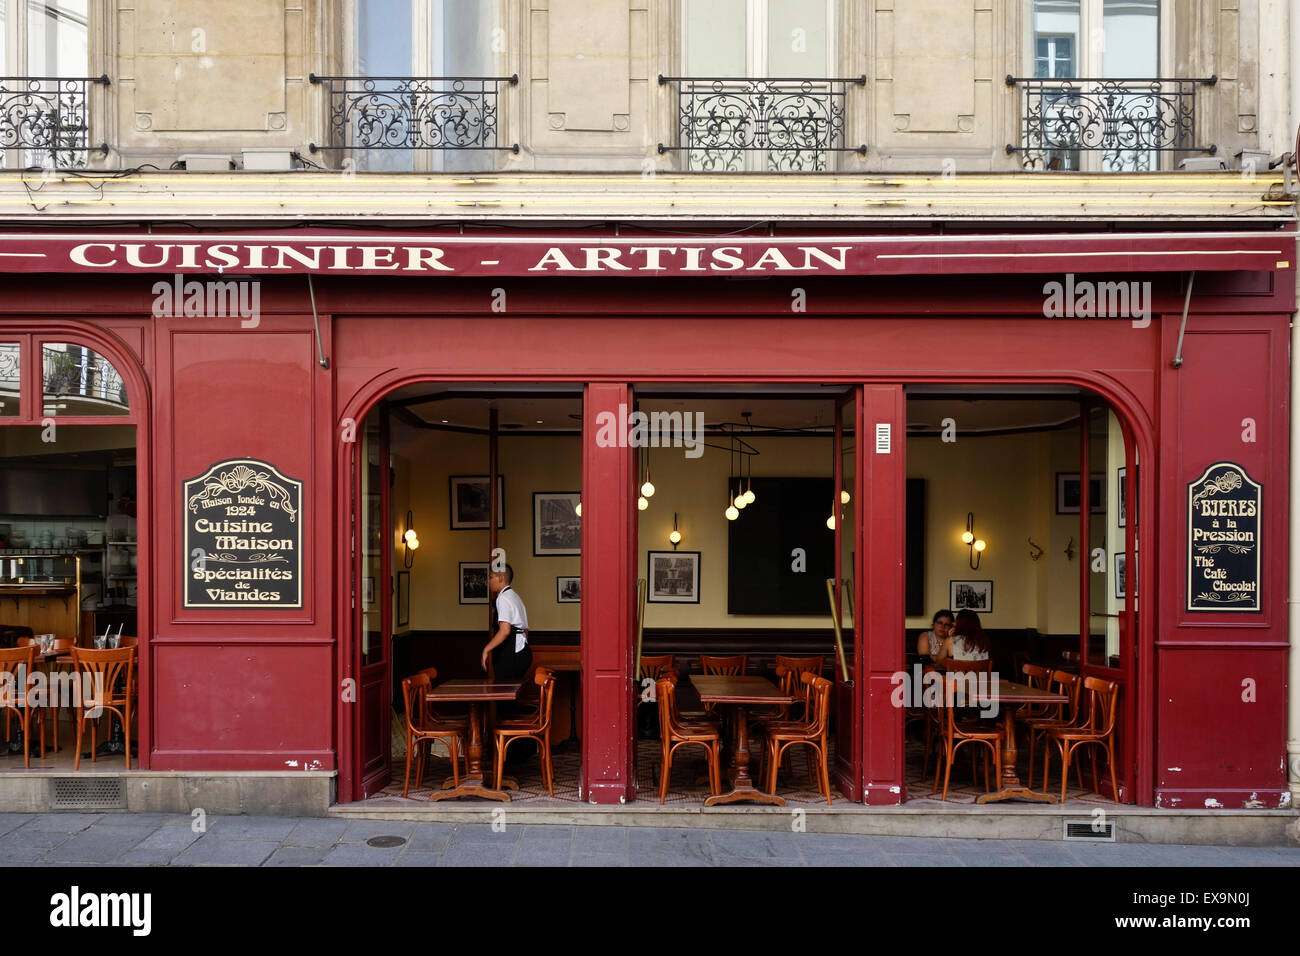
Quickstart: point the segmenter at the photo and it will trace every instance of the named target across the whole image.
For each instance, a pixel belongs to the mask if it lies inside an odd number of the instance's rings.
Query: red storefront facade
[[[140,765],[145,770],[221,771],[307,769],[338,772],[337,800],[356,800],[387,711],[368,714],[358,645],[350,538],[357,498],[355,445],[347,435],[385,395],[411,382],[577,382],[583,387],[582,554],[583,797],[611,805],[636,798],[632,766],[636,470],[631,453],[596,443],[596,417],[629,405],[637,383],[822,383],[853,395],[857,435],[906,435],[905,390],[928,383],[1076,386],[1107,402],[1141,466],[1131,500],[1151,503],[1128,528],[1147,542],[1135,591],[1152,597],[1139,614],[1130,600],[1121,629],[1122,667],[1083,669],[1121,681],[1122,801],[1171,808],[1286,806],[1290,327],[1294,304],[1295,233],[1230,231],[873,235],[805,231],[738,239],[722,229],[689,239],[528,231],[472,237],[352,231],[0,236],[0,267],[10,271],[0,312],[0,341],[70,340],[89,345],[115,363],[131,395],[140,459],[141,674]],[[865,440],[855,446],[855,593],[861,595],[850,682],[839,682],[842,752],[836,784],[853,799],[886,806],[903,800],[903,712],[891,704],[892,676],[903,669],[904,443],[882,450]],[[185,606],[184,484],[223,460],[258,459],[301,481],[302,606],[238,611]],[[1188,487],[1214,462],[1234,462],[1261,485],[1259,612],[1188,612]],[[155,285],[174,277],[260,280],[260,321],[246,327],[237,316],[154,316]],[[1151,319],[1045,315],[1045,284],[1066,279],[1152,284]],[[4,424],[39,424],[39,375],[31,358],[21,415]]]

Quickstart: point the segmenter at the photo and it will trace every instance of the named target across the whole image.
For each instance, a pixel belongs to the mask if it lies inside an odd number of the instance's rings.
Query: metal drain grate
[[[1070,841],[1103,842],[1116,842],[1117,824],[1113,821],[1075,820],[1065,820],[1063,840]]]
[[[122,780],[115,778],[80,778],[54,778],[53,783],[53,794],[52,809],[125,809],[125,794]]]
[[[370,838],[366,840],[367,845],[376,848],[391,848],[401,846],[406,843],[406,839],[402,837],[393,835],[378,835]]]

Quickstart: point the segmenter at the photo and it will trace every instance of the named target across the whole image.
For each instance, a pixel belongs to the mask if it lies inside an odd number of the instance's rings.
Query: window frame
[[[1053,77],[1053,79],[1104,78],[1104,0],[1079,0],[1080,8],[1079,32],[1075,59],[1078,76],[1074,77]],[[1174,0],[1157,0],[1157,77],[1173,76],[1173,28]],[[1024,26],[1021,60],[1025,77],[1035,77],[1038,32],[1035,28],[1035,0],[1024,0]],[[1079,172],[1102,173],[1103,152],[1080,150]],[[1169,167],[1173,156],[1156,152],[1156,162],[1151,171],[1162,171]],[[1043,33],[1048,37],[1064,35],[1057,33]]]
[[[773,77],[768,71],[768,47],[770,23],[770,0],[746,0],[746,72],[742,78],[758,79],[765,78],[783,79],[786,77]],[[841,9],[840,0],[826,0],[826,78],[841,76],[839,24]],[[709,2],[706,0],[681,0],[679,8],[678,48],[679,64],[678,75],[689,76],[690,50],[689,3]],[[769,172],[770,150],[754,150],[742,153],[743,166],[734,172]],[[825,172],[832,172],[837,162],[837,153],[827,152]],[[690,150],[685,150],[683,156],[684,168],[692,169]]]
[[[446,49],[445,34],[440,34],[445,42],[435,43],[434,24],[445,23],[447,4],[466,0],[410,0],[412,48],[411,62],[404,72],[386,72],[373,75],[392,76],[431,77],[445,76]],[[342,0],[343,42],[341,52],[345,75],[362,76],[358,56],[359,15],[366,0]],[[358,164],[359,171],[382,173],[404,172],[425,173],[446,171],[456,164],[448,162],[448,153],[456,150],[411,149],[411,166],[389,171],[383,168],[365,169]],[[480,3],[488,3],[498,25],[505,24],[502,0],[473,0]],[[489,73],[503,75],[502,53],[492,53],[496,61]],[[367,155],[369,150],[348,150],[355,164],[357,154]]]

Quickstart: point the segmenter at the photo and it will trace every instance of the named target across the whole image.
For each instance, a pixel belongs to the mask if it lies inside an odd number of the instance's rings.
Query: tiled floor
[[[552,754],[555,777],[555,797],[548,796],[542,784],[539,763],[535,758],[518,765],[507,765],[506,773],[516,778],[521,791],[511,794],[512,803],[541,807],[570,807],[581,802],[578,793],[580,761],[579,751],[566,749]],[[667,805],[702,805],[709,792],[706,784],[694,782],[708,771],[702,747],[683,747],[674,754]],[[406,807],[428,804],[432,793],[450,773],[450,765],[445,759],[433,760],[422,786],[417,787],[413,781],[406,800],[401,797],[404,760],[394,766],[395,781],[380,794],[368,800],[366,805]],[[825,798],[809,782],[802,755],[791,758],[791,773],[779,779],[777,792],[791,806],[826,806]],[[638,741],[637,781],[640,800],[657,802],[660,746],[657,740]],[[751,757],[751,775],[757,775],[759,751],[754,747]],[[848,801],[832,787],[833,805],[849,805]]]
[[[977,797],[984,793],[982,760],[979,764],[978,784],[972,782],[969,759],[963,751],[953,768],[946,804],[933,789],[935,758],[931,759],[929,776],[922,778],[923,744],[911,738],[907,739],[907,806],[940,808],[974,804]],[[548,796],[543,788],[537,759],[507,767],[507,775],[515,776],[521,791],[511,794],[513,803],[543,808],[581,805],[578,790],[580,762],[578,749],[567,749],[554,752],[555,797]],[[706,784],[694,782],[707,772],[702,749],[682,748],[674,757],[667,806],[702,806],[709,792]],[[394,763],[394,782],[369,801],[367,805],[406,808],[428,804],[432,793],[450,773],[450,765],[444,758],[432,761],[422,786],[413,782],[406,799],[401,797],[404,762]],[[825,800],[809,782],[800,747],[790,762],[790,773],[780,777],[777,792],[791,806],[826,806]],[[657,803],[659,754],[658,740],[639,740],[637,773],[639,800]],[[1114,805],[1112,801],[1079,787],[1072,771],[1066,802],[1084,807]],[[833,807],[854,806],[832,787]],[[1059,793],[1059,762],[1054,763],[1050,792]],[[1022,782],[1027,782],[1028,756],[1023,753],[1018,769]],[[1037,790],[1042,784],[1040,755],[1033,784]],[[751,770],[757,772],[758,752],[756,747],[751,755]],[[831,759],[834,767],[834,744],[832,740]]]

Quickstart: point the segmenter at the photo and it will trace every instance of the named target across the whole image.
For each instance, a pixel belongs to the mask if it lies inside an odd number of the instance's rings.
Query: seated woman
[[[978,614],[970,610],[962,610],[957,613],[954,625],[948,637],[943,640],[934,662],[941,663],[948,659],[968,661],[980,661],[989,659],[989,641],[981,626]]]
[[[932,620],[932,629],[917,636],[916,652],[923,664],[930,664],[939,652],[945,638],[949,636],[954,625],[954,617],[952,611],[946,609],[936,612]]]

